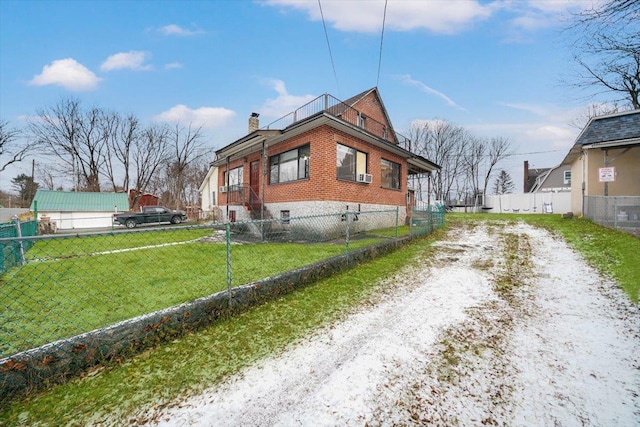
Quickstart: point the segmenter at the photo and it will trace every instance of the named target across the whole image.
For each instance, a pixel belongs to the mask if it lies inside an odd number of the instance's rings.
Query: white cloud
[[[165,122],[189,124],[207,129],[213,129],[222,127],[237,114],[233,111],[222,107],[201,107],[196,109],[192,109],[183,104],[179,104],[166,111],[161,113],[155,117],[155,121],[161,121]]]
[[[503,105],[510,108],[523,111],[529,112],[539,116],[548,116],[549,114],[548,108],[539,105],[531,104],[510,103],[502,102],[497,103]]]
[[[460,106],[454,101],[445,94],[434,89],[419,81],[412,79],[410,75],[404,75],[400,76],[396,76],[404,83],[413,86],[417,87],[424,92],[437,96],[445,101],[447,105],[451,106],[463,111],[467,111],[466,109]]]
[[[294,111],[317,97],[313,95],[305,95],[297,96],[289,94],[286,89],[285,84],[283,81],[276,79],[264,79],[263,84],[270,86],[278,93],[278,98],[268,99],[258,111],[265,116],[274,117],[278,118]]]
[[[164,69],[167,70],[174,69],[178,69],[183,68],[183,64],[179,62],[172,62],[164,65]]]
[[[140,51],[130,51],[128,52],[122,52],[110,56],[104,61],[100,67],[102,71],[110,71],[124,69],[130,69],[136,71],[147,71],[152,69],[152,66],[144,63],[152,55],[148,52]]]
[[[28,83],[34,86],[57,85],[73,91],[89,91],[97,89],[98,83],[102,80],[86,67],[72,58],[55,60],[49,65],[45,65],[41,73],[33,77]]]
[[[399,31],[408,31],[418,29],[425,29],[436,33],[451,34],[464,30],[478,21],[488,18],[496,7],[492,3],[488,4],[474,0],[457,1],[445,0],[415,1],[389,0],[387,4],[387,10],[384,28]],[[366,1],[328,1],[322,2],[322,14],[327,22],[331,22],[335,28],[344,31],[350,31],[370,33],[379,32],[381,28],[385,4],[385,0],[370,0]],[[320,21],[322,17],[317,2],[294,0],[269,0],[262,4],[300,10],[307,13],[308,17],[315,21]]]
[[[186,29],[175,24],[171,24],[160,28],[158,31],[163,34],[169,36],[180,36],[185,37],[197,35],[205,33],[204,31],[199,29],[194,29],[192,30]]]

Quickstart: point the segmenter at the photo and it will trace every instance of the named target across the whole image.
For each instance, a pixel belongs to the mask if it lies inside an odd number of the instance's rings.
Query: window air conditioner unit
[[[220,186],[219,188],[219,192],[222,193],[226,193],[228,188],[226,187],[228,186]]]
[[[366,174],[357,174],[357,182],[370,183],[372,182],[372,175],[370,174]]]

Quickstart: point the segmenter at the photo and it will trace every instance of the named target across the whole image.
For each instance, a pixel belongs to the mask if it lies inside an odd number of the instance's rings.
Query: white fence
[[[571,211],[571,192],[554,193],[550,192],[548,193],[534,193],[516,194],[494,195],[487,195],[485,199],[485,203],[481,210],[491,213],[563,213]]]

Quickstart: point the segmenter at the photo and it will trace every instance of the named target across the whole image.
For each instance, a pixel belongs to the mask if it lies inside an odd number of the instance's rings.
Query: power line
[[[379,81],[381,66],[382,55],[383,43],[385,24],[386,20],[387,4],[388,0],[385,0],[385,5],[383,15],[383,19],[380,44],[379,59],[377,78],[376,83],[376,88],[379,84]]]
[[[327,30],[323,13],[321,4],[321,0],[318,0],[318,3],[322,20],[325,36],[327,44],[330,57],[331,63],[336,84],[338,91],[338,95],[340,95],[340,89],[336,72],[336,70],[333,58],[331,49]]]

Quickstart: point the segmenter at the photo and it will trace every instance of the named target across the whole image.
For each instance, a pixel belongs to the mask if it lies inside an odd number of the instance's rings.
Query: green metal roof
[[[38,211],[63,211],[72,212],[87,211],[91,212],[102,211],[113,211],[117,208],[118,211],[128,211],[129,207],[128,195],[123,193],[75,192],[44,190],[38,189],[31,205],[31,210],[34,210],[36,201]]]

